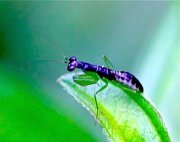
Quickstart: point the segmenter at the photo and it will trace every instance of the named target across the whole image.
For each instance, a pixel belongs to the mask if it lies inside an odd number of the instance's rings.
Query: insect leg
[[[103,78],[105,79],[102,79],[105,84],[105,85],[101,87],[98,91],[95,92],[94,96],[96,107],[96,121],[98,117],[98,106],[97,99],[96,95],[100,92],[107,88],[108,84],[108,83],[107,79]]]
[[[111,69],[115,69],[114,65],[112,64],[106,55],[103,55],[103,60],[107,68]]]

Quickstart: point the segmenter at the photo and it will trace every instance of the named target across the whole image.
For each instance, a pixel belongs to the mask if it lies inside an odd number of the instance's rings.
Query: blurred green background
[[[134,74],[142,83],[145,90],[145,94],[159,110],[168,128],[172,141],[179,141],[178,137],[180,133],[179,92],[180,79],[179,74],[180,69],[179,58],[180,54],[179,50],[180,32],[180,2],[1,2],[0,3],[0,141],[3,142],[56,142],[60,141],[77,142],[102,142],[107,141],[99,125],[95,125],[95,121],[93,117],[62,89],[56,81],[58,77],[63,74],[67,73],[66,66],[63,62],[63,55],[68,57],[75,55],[78,59],[101,65],[103,64],[102,55],[107,55],[115,66],[120,70],[128,71]]]

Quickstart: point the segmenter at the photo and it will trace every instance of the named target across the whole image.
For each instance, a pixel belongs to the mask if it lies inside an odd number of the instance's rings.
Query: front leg
[[[78,84],[82,86],[86,86],[90,85],[95,84],[98,82],[99,78],[99,75],[98,77],[97,73],[85,71],[83,74],[78,75],[74,75],[73,77],[73,81]]]

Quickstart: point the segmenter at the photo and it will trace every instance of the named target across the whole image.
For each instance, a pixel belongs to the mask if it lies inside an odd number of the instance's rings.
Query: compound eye
[[[74,69],[75,68],[71,66],[66,69],[69,71],[73,71]]]
[[[75,56],[73,56],[69,58],[69,60],[70,62],[75,61],[77,60]]]
[[[67,68],[68,71],[73,71],[76,67],[76,66],[69,64]]]

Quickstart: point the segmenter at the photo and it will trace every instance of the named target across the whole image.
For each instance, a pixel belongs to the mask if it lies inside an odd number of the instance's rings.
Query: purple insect
[[[77,57],[73,56],[69,58],[67,69],[68,71],[72,71],[76,68],[80,69],[86,74],[78,75],[74,76],[73,78],[74,82],[75,82],[82,86],[85,86],[97,83],[100,77],[104,82],[106,84],[100,88],[94,95],[95,100],[97,109],[97,113],[96,117],[98,114],[98,106],[97,102],[96,95],[103,90],[108,86],[108,81],[106,80],[114,80],[135,91],[137,91],[143,93],[143,87],[137,78],[133,75],[128,72],[122,71],[118,71],[110,69],[110,65],[111,67],[112,65],[106,56],[103,56],[105,62],[107,66],[107,67],[95,65],[81,61],[77,61]],[[64,62],[67,63],[67,62],[68,61]],[[90,79],[88,77],[89,75]]]

